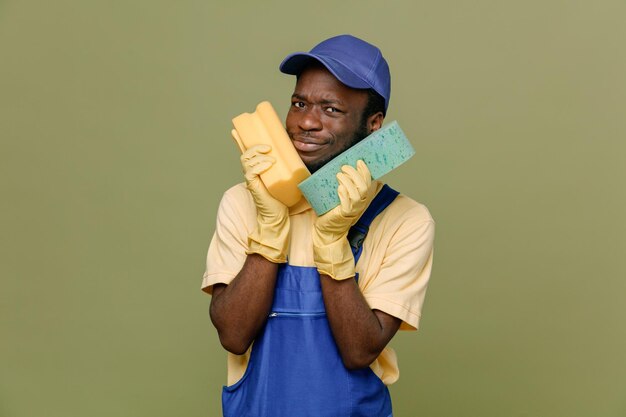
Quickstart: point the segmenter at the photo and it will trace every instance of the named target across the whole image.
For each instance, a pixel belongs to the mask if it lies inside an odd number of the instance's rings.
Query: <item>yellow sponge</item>
[[[252,146],[260,144],[270,145],[272,149],[268,154],[276,159],[276,163],[267,171],[259,176],[272,196],[290,208],[301,199],[302,195],[298,187],[299,183],[310,176],[310,173],[300,158],[280,120],[275,110],[269,102],[264,101],[257,105],[255,113],[244,113],[232,119],[234,128],[231,133],[242,153]]]

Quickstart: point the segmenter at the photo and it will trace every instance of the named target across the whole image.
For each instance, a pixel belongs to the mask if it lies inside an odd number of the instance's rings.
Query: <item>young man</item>
[[[434,222],[426,207],[403,195],[388,199],[386,208],[372,220],[359,256],[354,254],[348,240],[349,231],[370,205],[379,205],[380,197],[390,191],[378,181],[372,181],[367,165],[359,161],[356,168],[344,166],[338,176],[341,205],[318,218],[304,199],[290,209],[271,197],[258,176],[275,162],[267,154],[269,146],[254,146],[240,157],[246,182],[229,189],[223,196],[218,213],[216,230],[209,248],[202,289],[212,295],[210,314],[223,346],[228,352],[228,385],[223,392],[223,412],[226,417],[337,416],[387,417],[392,415],[388,386],[399,378],[395,353],[387,345],[398,329],[416,330],[432,265]],[[323,41],[309,52],[289,55],[280,65],[281,72],[298,76],[286,122],[286,129],[299,155],[310,171],[314,172],[337,155],[382,126],[390,95],[390,76],[387,63],[377,47],[350,35],[342,35]]]

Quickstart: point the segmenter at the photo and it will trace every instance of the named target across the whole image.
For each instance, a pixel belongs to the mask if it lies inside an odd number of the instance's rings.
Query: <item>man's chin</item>
[[[328,159],[322,157],[314,158],[308,157],[305,155],[303,156],[302,154],[298,153],[300,157],[300,158],[311,174],[318,170],[327,162],[328,162]]]
[[[332,154],[324,155],[317,158],[304,158],[300,155],[301,159],[311,174],[322,168],[323,166],[345,150],[341,150],[343,151],[336,152]]]
[[[327,162],[325,161],[317,161],[307,162],[303,161],[305,165],[311,174],[315,173],[318,170]]]
[[[330,154],[323,154],[315,157],[307,153],[302,153],[298,150],[298,154],[305,165],[311,174],[312,174],[321,168],[327,163],[340,154],[367,136],[367,131],[363,128],[358,130],[355,135],[346,147],[342,149],[337,150]]]

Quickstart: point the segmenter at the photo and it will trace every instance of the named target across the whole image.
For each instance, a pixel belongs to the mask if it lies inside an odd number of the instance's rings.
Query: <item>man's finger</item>
[[[341,213],[345,216],[353,216],[353,213],[355,205],[360,199],[358,192],[351,178],[347,174],[339,173],[338,176],[338,180],[341,185],[343,189],[343,196],[340,196],[341,207],[342,209]]]
[[[338,180],[345,188],[351,201],[351,205],[355,202],[360,200],[361,197],[355,184],[354,183],[354,175],[344,173],[340,173],[336,175]]]
[[[355,201],[362,200],[367,191],[368,187],[365,181],[357,170],[352,167],[348,165],[343,165],[342,170],[349,179],[350,183],[350,190],[349,188],[351,198]]]
[[[263,163],[268,162],[272,164],[276,161],[273,157],[266,155],[259,154],[245,162],[246,167],[252,167],[261,163]]]
[[[358,160],[357,163],[357,170],[362,178],[363,178],[368,188],[371,185],[372,179],[371,173],[369,169],[363,160]]]
[[[366,197],[368,190],[371,184],[371,175],[367,167],[362,160],[357,160],[357,168],[350,170],[355,186],[357,187],[360,198],[362,200]]]
[[[347,213],[350,211],[351,205],[350,199],[347,191],[345,186],[344,186],[340,184],[338,188],[338,196],[339,194],[341,213]]]
[[[258,144],[260,145],[255,145],[246,150],[240,157],[242,161],[246,161],[251,159],[260,154],[265,154],[271,151],[271,146],[263,144]]]
[[[273,164],[273,161],[269,161],[266,160],[264,161],[257,162],[246,171],[257,176],[263,173],[269,169]]]

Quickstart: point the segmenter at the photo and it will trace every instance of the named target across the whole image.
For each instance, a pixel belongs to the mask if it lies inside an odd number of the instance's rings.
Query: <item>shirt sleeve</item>
[[[413,216],[409,213],[391,229],[385,232],[394,234],[385,249],[381,265],[376,275],[363,290],[364,297],[372,309],[377,309],[398,318],[403,321],[400,328],[404,330],[414,330],[418,329],[421,312],[432,268],[434,235],[435,223],[429,215],[425,220],[423,215]]]
[[[246,258],[247,241],[250,221],[247,209],[249,205],[249,196],[244,186],[238,185],[227,191],[222,198],[218,210],[215,230],[208,249],[206,261],[206,269],[203,277],[201,289],[211,295],[213,286],[218,283],[229,284],[242,268]]]

